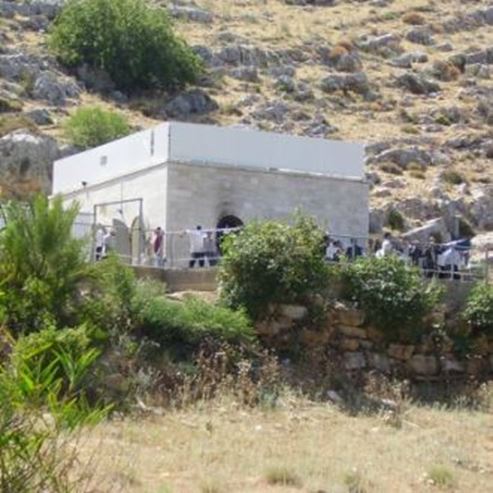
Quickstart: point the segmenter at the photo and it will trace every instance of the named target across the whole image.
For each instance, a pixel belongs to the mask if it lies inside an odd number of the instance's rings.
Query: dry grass
[[[290,492],[401,492],[432,491],[436,488],[448,488],[469,493],[484,493],[490,489],[493,479],[493,414],[482,411],[450,410],[434,407],[405,406],[400,427],[390,426],[385,415],[361,415],[351,417],[332,406],[285,395],[276,409],[246,408],[229,398],[200,404],[186,410],[170,412],[164,415],[110,422],[100,426],[89,435],[81,456],[90,455],[96,449],[97,468],[93,480],[100,492],[128,491],[137,492]]]

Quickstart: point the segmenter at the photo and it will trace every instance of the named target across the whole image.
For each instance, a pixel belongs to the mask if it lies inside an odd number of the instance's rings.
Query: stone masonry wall
[[[322,353],[339,360],[346,371],[351,373],[376,370],[388,375],[394,375],[419,380],[433,380],[471,376],[491,377],[493,373],[493,337],[489,340],[481,339],[481,344],[475,344],[474,353],[464,357],[454,353],[452,341],[446,337],[427,336],[418,344],[396,343],[387,343],[382,332],[365,323],[365,314],[361,311],[338,303],[329,310],[325,323],[316,328],[310,327],[307,307],[295,305],[279,305],[270,307],[270,318],[257,324],[256,328],[259,335],[267,344],[280,350],[292,347],[294,337],[304,350],[314,355]]]

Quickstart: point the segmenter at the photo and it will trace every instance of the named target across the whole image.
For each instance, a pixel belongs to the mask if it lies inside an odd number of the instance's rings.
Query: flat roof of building
[[[201,165],[216,165],[266,170],[270,169],[320,174],[355,179],[364,179],[364,146],[360,143],[304,137],[253,130],[247,128],[229,127],[173,122],[167,122],[90,150],[54,162],[53,179],[53,193],[66,193],[82,188],[83,184],[92,185],[167,162]]]

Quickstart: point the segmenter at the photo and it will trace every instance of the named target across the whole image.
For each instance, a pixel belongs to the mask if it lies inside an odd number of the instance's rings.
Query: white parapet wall
[[[364,146],[358,143],[301,137],[239,128],[169,122],[90,150],[55,162],[53,174],[53,193],[69,193],[85,187],[90,187],[133,172],[168,162],[207,165],[213,164],[234,167],[286,170],[304,173],[314,173],[360,180],[364,180]]]

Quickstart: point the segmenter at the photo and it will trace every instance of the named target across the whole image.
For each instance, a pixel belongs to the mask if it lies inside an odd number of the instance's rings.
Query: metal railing
[[[102,257],[113,250],[123,261],[129,265],[160,269],[185,269],[212,268],[216,266],[221,258],[220,240],[225,235],[235,233],[239,228],[163,231],[161,248],[155,248],[156,230],[139,228],[132,230],[118,231],[104,243]],[[471,246],[463,247],[452,242],[443,244],[412,243],[423,252],[421,256],[413,256],[408,249],[411,243],[396,239],[394,240],[391,254],[399,256],[403,261],[418,267],[425,278],[469,282],[481,279],[491,280],[492,270],[490,266],[493,262],[493,249],[480,250]],[[347,235],[329,234],[327,238],[327,252],[332,258],[327,257],[327,262],[338,262],[334,256],[335,246],[340,259],[344,258],[350,261],[359,256],[378,256],[378,240]],[[91,251],[96,252],[95,237],[92,225],[87,223],[83,226],[78,225],[79,231],[85,231],[93,239]],[[451,264],[442,259],[444,255],[450,249],[454,249],[456,260]],[[98,225],[98,228],[104,229],[107,233],[112,230],[113,225]],[[424,254],[431,248],[435,249],[432,261]],[[92,259],[96,258],[93,252]]]

